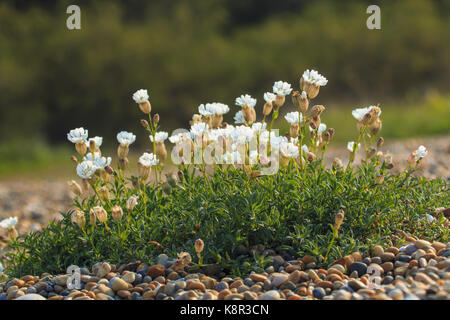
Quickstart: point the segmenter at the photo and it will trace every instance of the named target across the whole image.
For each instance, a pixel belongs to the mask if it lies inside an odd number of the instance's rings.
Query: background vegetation
[[[137,88],[148,88],[154,110],[160,113],[164,129],[173,129],[185,124],[201,102],[220,101],[233,106],[235,97],[247,92],[261,100],[263,92],[269,90],[274,81],[281,79],[297,85],[300,74],[307,68],[316,68],[329,79],[329,84],[323,89],[317,102],[325,104],[337,119],[352,121],[347,108],[378,103],[383,104],[383,120],[396,122],[401,116],[402,126],[390,126],[393,137],[449,132],[449,124],[443,121],[449,115],[450,48],[450,3],[444,0],[348,1],[264,0],[230,1],[221,0],[141,1],[80,1],[82,30],[69,31],[66,27],[66,9],[70,1],[42,1],[38,2],[5,0],[0,3],[0,161],[0,172],[14,171],[40,161],[58,154],[53,148],[65,141],[66,133],[72,128],[82,126],[89,128],[90,135],[104,136],[106,146],[113,147],[115,134],[121,130],[141,131],[136,117],[141,113],[130,97]],[[366,29],[366,7],[374,2],[381,6],[382,30]],[[149,142],[141,134],[136,145],[142,147]],[[232,122],[233,111],[225,119]],[[427,121],[428,125],[417,127],[422,121]],[[410,113],[411,104],[417,109]]]

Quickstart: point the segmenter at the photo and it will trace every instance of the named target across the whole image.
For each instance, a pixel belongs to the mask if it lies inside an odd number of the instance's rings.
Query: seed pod
[[[367,157],[368,158],[370,159],[371,158],[376,154],[377,150],[373,147],[371,147],[368,152]]]
[[[301,112],[304,114],[306,113],[309,107],[309,101],[307,95],[308,94],[304,91],[302,91],[301,96],[300,102],[300,106],[299,107]]]
[[[89,142],[89,151],[93,153],[96,152],[97,149],[96,144],[94,139],[90,139]]]
[[[76,181],[72,180],[67,182],[71,191],[76,195],[79,197],[81,197],[83,192],[81,187]]]
[[[167,157],[167,153],[166,148],[164,142],[156,142],[155,147],[155,152],[157,156],[161,161],[165,161]]]
[[[120,158],[119,161],[118,165],[119,169],[122,169],[120,170],[125,171],[129,161],[128,162],[128,158],[124,157],[126,158]]]
[[[297,138],[299,133],[299,124],[292,124],[290,127],[290,137],[295,138]]]
[[[75,144],[75,148],[78,154],[81,154],[79,155],[83,156],[85,155],[87,151],[87,147],[85,142],[80,142]]]
[[[151,112],[151,105],[149,101],[148,100],[144,102],[138,104],[140,109],[143,113],[148,114]]]
[[[199,239],[198,238],[195,242],[195,249],[196,253],[200,253],[202,252],[204,248],[204,244],[203,240]]]
[[[111,213],[113,220],[115,220],[117,222],[121,220],[123,215],[123,211],[121,207],[116,205],[111,209]]]
[[[285,96],[276,95],[275,101],[274,101],[278,108],[282,107],[284,105],[285,101]]]
[[[306,152],[305,157],[306,155],[306,159],[310,162],[314,161],[316,159],[316,155],[310,152]]]
[[[106,173],[111,174],[109,175],[114,174],[114,169],[110,166],[109,165],[105,167],[105,169]]]
[[[220,127],[222,123],[223,119],[223,115],[221,114],[214,114],[212,118],[212,122],[211,123],[213,128],[215,129]]]
[[[117,152],[119,159],[122,159],[127,157],[129,150],[129,149],[128,145],[120,144],[118,148]]]
[[[256,119],[256,112],[254,108],[253,107],[245,106],[242,109],[242,111],[244,118],[248,124],[252,124]]]
[[[273,108],[273,104],[270,102],[266,102],[263,107],[263,115],[268,116],[271,112]]]
[[[374,135],[374,136],[378,134],[382,127],[382,123],[380,119],[378,117],[376,120],[372,122],[369,126],[369,129],[372,135]]]
[[[140,163],[138,163],[138,167],[139,175],[144,183],[147,180],[151,173],[151,167],[149,166],[145,166]]]
[[[101,200],[105,201],[109,201],[110,199],[110,194],[107,188],[107,187],[104,186],[100,188],[99,187],[98,194]]]
[[[95,212],[92,208],[89,212],[90,223],[91,225],[95,225],[97,217],[96,219],[96,216]]]
[[[316,105],[311,108],[310,115],[311,118],[315,117],[320,116],[323,111],[325,110],[325,107],[322,105]]]
[[[304,81],[303,82],[303,86],[302,90],[305,91],[310,99],[313,99],[319,94],[320,86]]]

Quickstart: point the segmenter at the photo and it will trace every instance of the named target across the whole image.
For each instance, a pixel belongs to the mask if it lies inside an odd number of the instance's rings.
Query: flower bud
[[[378,117],[376,120],[372,122],[369,126],[369,129],[372,135],[374,136],[378,134],[382,127],[382,123],[380,119]]]
[[[94,213],[95,217],[100,221],[98,222],[105,223],[107,220],[107,214],[106,210],[102,207],[101,206],[97,206],[91,209]]]
[[[141,126],[146,129],[149,127],[149,124],[147,120],[143,119],[141,119],[140,122]]]
[[[71,191],[76,195],[79,197],[81,197],[83,192],[81,187],[76,181],[72,180],[67,182]]]
[[[114,173],[114,169],[110,166],[109,165],[105,167],[105,169],[106,173],[110,174],[110,175]]]
[[[132,211],[137,204],[137,199],[139,198],[135,195],[131,196],[127,201],[126,206],[127,211]]]
[[[78,225],[81,229],[84,229],[86,223],[86,219],[84,213],[78,208],[76,208],[72,215],[72,221]]]
[[[220,127],[222,123],[223,119],[223,115],[221,114],[214,114],[212,118],[212,128],[214,128],[215,129]]]
[[[75,144],[75,148],[78,154],[81,154],[79,155],[83,156],[85,155],[87,151],[87,147],[85,142],[80,142]]]
[[[129,151],[129,147],[128,145],[120,144],[118,148],[117,152],[119,159],[122,159],[127,157]]]
[[[310,126],[314,129],[318,128],[321,123],[321,120],[319,115],[317,116],[315,116],[311,118],[311,122],[309,123],[314,123],[314,127]]]
[[[148,114],[151,112],[151,105],[149,101],[148,100],[144,102],[138,104],[140,109],[143,113]]]
[[[156,113],[153,117],[153,122],[156,124],[158,124],[160,120],[160,117],[158,113]]]
[[[198,238],[195,242],[195,249],[196,253],[200,253],[202,252],[204,248],[204,244],[203,240],[199,239]]]
[[[273,104],[270,102],[266,102],[263,107],[263,115],[268,116],[271,112],[273,108]]]
[[[242,112],[245,119],[248,124],[252,124],[256,119],[256,112],[254,108],[253,107],[245,106],[242,108]]]
[[[408,164],[412,166],[415,165],[416,162],[415,157],[415,152],[412,152],[409,156],[407,160]]]
[[[384,142],[384,138],[382,137],[380,137],[377,141],[377,148],[381,148],[383,146]]]
[[[299,133],[299,124],[292,124],[290,127],[290,137],[295,138],[297,138]]]
[[[309,107],[309,101],[307,95],[305,91],[302,91],[300,98],[300,105],[299,107],[301,112],[304,114],[306,113]]]
[[[78,164],[78,162],[77,158],[73,155],[71,157],[71,161],[75,163],[76,164]]]
[[[305,91],[310,99],[313,99],[318,95],[320,87],[319,85],[310,83],[309,82],[303,81],[303,86],[302,90]]]
[[[123,215],[123,211],[121,207],[116,205],[111,209],[111,213],[113,220],[117,222],[120,221]]]
[[[367,157],[368,158],[370,159],[371,158],[376,154],[377,150],[373,147],[371,147],[368,152]]]
[[[92,208],[89,213],[90,223],[90,224],[94,226],[96,223],[96,215],[94,210]]]
[[[330,140],[330,135],[329,131],[327,131],[323,133],[323,141],[326,142],[330,142],[331,138]]]
[[[336,214],[335,219],[334,225],[335,229],[339,229],[343,222],[345,214],[343,210],[341,210]]]
[[[90,139],[89,142],[89,151],[93,153],[97,151],[97,149],[96,144],[94,139]]]

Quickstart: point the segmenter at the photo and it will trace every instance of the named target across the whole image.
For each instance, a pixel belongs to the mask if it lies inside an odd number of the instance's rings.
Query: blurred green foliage
[[[145,2],[117,1],[79,1],[82,29],[70,31],[66,27],[68,1],[1,1],[0,6],[0,138],[4,151],[11,148],[4,145],[26,140],[31,145],[34,141],[63,142],[69,129],[81,126],[88,128],[91,135],[106,136],[105,145],[112,147],[115,141],[112,137],[120,130],[139,132],[139,110],[130,97],[136,89],[148,88],[154,111],[160,113],[162,127],[169,130],[186,124],[201,102],[219,101],[229,104],[232,111],[225,119],[232,122],[234,98],[243,93],[248,93],[258,98],[260,109],[263,92],[270,91],[274,81],[282,79],[297,87],[300,75],[307,68],[317,69],[329,79],[329,84],[321,90],[317,103],[354,106],[382,103],[387,99],[401,99],[412,92],[418,94],[431,88],[447,94],[450,81],[450,6],[448,1],[401,0],[395,1],[257,1],[194,0]],[[366,29],[366,7],[373,2],[381,6],[382,30]],[[137,142],[141,146],[149,141],[141,134]]]

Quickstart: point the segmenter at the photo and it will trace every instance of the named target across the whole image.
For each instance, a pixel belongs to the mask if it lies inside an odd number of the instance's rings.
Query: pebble
[[[367,270],[367,265],[361,262],[355,262],[350,265],[350,272],[352,272],[356,271],[358,275],[358,277],[360,277],[365,274],[366,274]]]
[[[127,290],[128,288],[128,283],[123,280],[119,278],[116,277],[111,280],[111,287],[114,291]]]
[[[318,287],[313,290],[313,296],[318,299],[322,299],[326,294],[325,289],[321,288],[322,287]]]
[[[274,290],[270,290],[259,296],[259,300],[279,300],[280,298],[280,293],[278,291]]]

